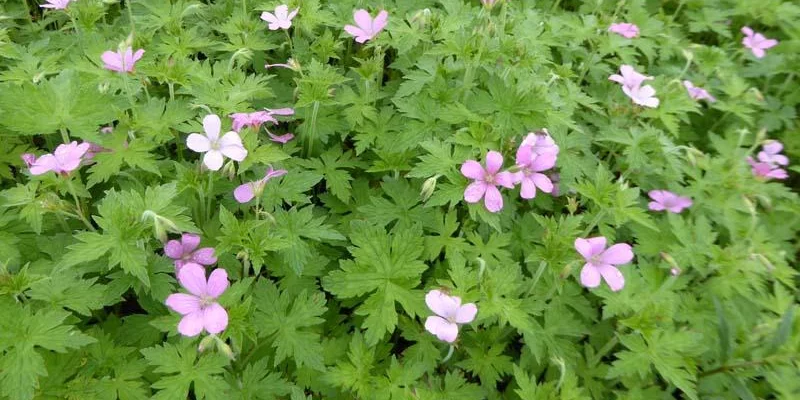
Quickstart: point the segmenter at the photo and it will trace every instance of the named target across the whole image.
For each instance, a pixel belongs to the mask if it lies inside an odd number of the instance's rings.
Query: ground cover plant
[[[381,0],[207,0],[6,0],[0,8],[0,399],[800,399],[800,321],[797,317],[800,135],[795,116],[800,99],[800,5],[792,1],[708,0]]]

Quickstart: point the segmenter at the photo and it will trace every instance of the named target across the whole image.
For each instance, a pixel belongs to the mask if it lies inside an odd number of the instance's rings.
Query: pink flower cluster
[[[529,133],[517,150],[515,172],[507,171],[500,171],[503,164],[503,155],[496,151],[488,151],[486,158],[486,169],[474,160],[467,160],[461,167],[461,174],[474,181],[465,189],[464,196],[465,200],[470,203],[476,203],[483,199],[486,209],[491,212],[499,212],[503,207],[503,198],[497,186],[513,189],[517,184],[521,184],[521,197],[525,199],[535,198],[537,189],[550,194],[555,187],[549,177],[541,172],[554,167],[559,149],[546,130],[534,133]]]
[[[183,316],[178,326],[178,332],[185,336],[192,337],[196,336],[204,330],[211,334],[217,334],[223,331],[228,325],[228,313],[216,300],[225,292],[229,284],[226,270],[219,268],[213,270],[207,280],[204,265],[211,265],[217,262],[214,249],[209,247],[198,249],[200,236],[192,234],[183,234],[180,240],[169,240],[164,248],[164,254],[174,260],[178,281],[189,293],[178,293],[168,296],[165,303],[169,308]]]
[[[758,162],[751,157],[747,157],[748,162],[751,166],[751,170],[754,176],[766,179],[786,179],[788,176],[787,171],[781,167],[789,164],[788,158],[781,153],[783,146],[781,142],[773,140],[766,141],[761,150],[757,155]]]

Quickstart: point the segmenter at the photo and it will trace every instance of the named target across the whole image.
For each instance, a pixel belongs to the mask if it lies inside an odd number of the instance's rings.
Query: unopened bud
[[[213,336],[218,339],[216,341],[217,349],[223,354],[231,360],[235,360],[235,357],[233,351],[229,345],[217,337]]]
[[[693,57],[693,52],[687,49],[683,49],[682,52],[683,56],[688,60],[686,61],[692,61],[694,56]]]
[[[198,351],[202,353],[203,352],[207,349],[216,336],[217,335],[209,335],[202,339],[199,345],[198,346]]]
[[[422,198],[423,202],[426,202],[432,195],[435,190],[438,179],[441,175],[438,174],[428,179],[423,183],[420,194]]]
[[[575,197],[568,197],[567,200],[567,208],[570,214],[571,215],[572,215],[577,211],[578,207],[578,203]]]
[[[234,180],[236,173],[235,166],[232,159],[231,159],[224,165],[221,172],[224,175],[230,180]]]

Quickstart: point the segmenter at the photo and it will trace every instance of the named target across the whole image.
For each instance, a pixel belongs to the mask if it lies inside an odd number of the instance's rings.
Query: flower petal
[[[55,157],[51,154],[45,154],[34,161],[33,165],[29,168],[31,175],[41,175],[46,173],[50,171],[56,171],[58,167],[58,163]]]
[[[536,194],[536,187],[534,182],[530,177],[526,177],[521,180],[521,187],[520,196],[525,199],[531,199],[535,198]]]
[[[582,285],[586,287],[592,288],[599,287],[601,280],[601,276],[599,271],[593,264],[585,263],[580,273],[580,280]]]
[[[371,29],[372,23],[372,19],[370,15],[367,10],[362,9],[358,9],[354,14],[354,20],[358,26],[360,28],[367,32],[372,33]]]
[[[237,187],[234,191],[234,196],[238,203],[246,203],[253,199],[255,195],[253,188],[253,185],[250,181]]]
[[[658,202],[652,201],[654,202],[649,202],[648,205],[649,210],[654,211],[661,211],[665,210],[665,209],[664,205]]]
[[[178,332],[185,336],[192,337],[199,335],[202,332],[204,323],[203,311],[198,311],[184,316],[181,320],[178,326]]]
[[[217,115],[213,114],[209,114],[204,117],[202,123],[207,137],[212,141],[216,141],[219,137],[221,130],[221,120]]]
[[[176,293],[167,297],[165,303],[168,307],[182,315],[186,315],[192,313],[201,311],[201,301],[199,297],[182,293]]]
[[[495,175],[499,171],[502,166],[503,162],[503,158],[502,154],[496,151],[488,151],[486,158],[486,170],[487,174],[491,175]]]
[[[178,259],[182,258],[184,254],[183,251],[183,246],[180,241],[176,240],[170,240],[164,247],[164,252],[167,257],[174,259]]]
[[[552,153],[546,153],[537,156],[530,164],[531,170],[538,172],[544,171],[550,169],[554,167],[556,162],[556,155]]]
[[[488,211],[492,212],[496,212],[500,211],[503,207],[503,199],[501,194],[497,187],[492,185],[487,185],[484,200],[485,205]]]
[[[476,203],[480,201],[483,197],[489,185],[484,182],[480,181],[476,181],[467,186],[464,193],[464,199],[469,203]]]
[[[427,293],[425,298],[426,304],[433,312],[442,317],[446,318],[455,317],[460,306],[460,298],[454,296],[450,296],[438,290],[432,290]]]
[[[462,175],[470,179],[479,180],[483,179],[485,176],[485,172],[483,168],[477,161],[473,160],[468,160],[463,163],[461,167],[461,171]]]
[[[210,150],[210,142],[207,137],[197,133],[191,133],[187,138],[186,144],[188,148],[196,152],[206,152]]]
[[[371,23],[371,33],[376,34],[385,28],[387,24],[388,20],[388,12],[384,10],[381,10]]]
[[[477,306],[473,303],[465,304],[458,308],[455,318],[455,322],[460,324],[464,324],[469,323],[473,321],[477,313]]]
[[[619,243],[621,244],[616,244],[610,247],[602,253],[600,259],[603,264],[611,264],[616,265],[629,263],[633,259],[634,255],[631,246],[625,243]]]
[[[604,264],[597,267],[597,269],[611,289],[613,291],[617,291],[621,290],[624,286],[625,281],[624,277],[620,271],[616,267],[609,265]]]
[[[223,157],[221,152],[217,150],[210,150],[204,154],[203,162],[209,170],[216,171],[222,167],[223,163]]]
[[[457,324],[448,322],[447,320],[437,316],[430,316],[426,319],[425,326],[426,330],[434,335],[441,340],[450,343],[454,342],[456,340],[458,333],[458,328]]]
[[[227,289],[229,284],[227,272],[226,270],[221,268],[216,268],[210,275],[208,279],[206,294],[214,298],[217,298]]]
[[[183,254],[187,254],[191,252],[196,249],[199,245],[201,239],[199,235],[188,233],[186,233],[181,236],[181,240],[183,252]]]
[[[110,70],[118,72],[123,72],[123,68],[122,57],[118,53],[110,51],[106,51],[101,55],[101,59],[104,63],[104,68]]]
[[[178,280],[183,287],[193,295],[201,297],[207,295],[207,284],[204,267],[194,263],[187,263],[182,267],[178,273]]]
[[[202,265],[211,265],[217,262],[217,258],[215,256],[215,249],[210,247],[205,247],[207,248],[202,248],[194,252],[191,257],[192,261]]]
[[[543,174],[539,173],[535,173],[532,175],[532,179],[536,186],[544,192],[547,193],[551,193],[553,190],[553,184],[549,177]]]
[[[228,326],[228,315],[225,309],[217,303],[213,303],[203,310],[203,325],[206,331],[212,334],[217,334],[223,331]]]
[[[503,171],[496,174],[494,178],[495,183],[506,188],[512,189],[514,188],[516,179],[515,174],[507,171]]]

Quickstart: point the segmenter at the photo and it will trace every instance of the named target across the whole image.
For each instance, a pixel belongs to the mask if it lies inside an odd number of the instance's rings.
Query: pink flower
[[[458,324],[465,324],[473,321],[477,312],[477,306],[473,303],[461,305],[461,298],[454,296],[450,296],[438,290],[432,290],[427,293],[425,300],[428,307],[437,315],[427,317],[425,324],[426,330],[441,340],[452,344],[456,339],[458,334]]]
[[[285,144],[290,141],[295,137],[292,133],[287,133],[283,135],[275,135],[270,132],[268,132],[271,141],[283,144]]]
[[[228,325],[228,315],[225,309],[217,303],[216,299],[224,293],[229,284],[227,273],[224,269],[215,269],[206,280],[204,267],[190,262],[178,271],[178,281],[190,294],[179,293],[171,294],[164,303],[170,308],[183,316],[178,326],[178,330],[182,335],[190,337],[196,336],[204,330],[211,334],[217,334],[223,331]]]
[[[751,157],[747,157],[747,160],[751,167],[752,174],[757,177],[769,179],[784,179],[788,178],[788,174],[786,170],[783,169],[769,163],[763,162],[757,162]]]
[[[285,175],[288,171],[282,169],[276,170],[269,166],[265,174],[264,178],[260,179],[261,180],[246,183],[239,186],[234,190],[234,198],[240,203],[247,203],[262,192],[265,185],[270,179]]]
[[[628,39],[633,38],[639,36],[639,29],[637,25],[630,23],[614,23],[609,27],[608,31],[611,32],[616,33]]]
[[[174,260],[174,265],[178,271],[187,264],[192,264],[211,265],[217,262],[214,248],[209,247],[198,249],[200,241],[200,236],[192,234],[186,233],[181,236],[181,241],[173,240],[168,241],[164,248],[165,255]]]
[[[580,276],[581,284],[586,287],[593,288],[598,287],[601,282],[601,277],[608,284],[612,291],[620,291],[624,286],[624,277],[621,273],[615,266],[628,263],[632,260],[634,255],[630,245],[626,244],[616,244],[606,249],[606,237],[595,237],[586,239],[582,238],[576,238],[574,245],[576,250],[583,256],[586,261],[581,271]]]
[[[60,174],[67,174],[79,167],[85,153],[89,150],[91,144],[84,142],[79,145],[76,140],[68,144],[62,144],[57,147],[53,154],[46,154],[34,160],[30,168],[31,175],[41,175],[50,171],[53,171]]]
[[[503,201],[502,196],[497,188],[498,185],[508,188],[513,188],[515,179],[513,174],[507,171],[499,172],[503,162],[503,156],[499,153],[495,151],[488,151],[486,158],[486,170],[477,161],[471,160],[467,160],[461,167],[461,172],[465,177],[475,180],[466,189],[464,193],[465,200],[469,203],[477,203],[485,196],[484,204],[489,212],[496,212],[502,209],[503,205]]]
[[[104,152],[108,152],[112,151],[94,143],[89,142],[90,146],[85,155],[84,158],[85,161],[92,160],[97,153]]]
[[[221,124],[220,118],[216,115],[211,114],[204,116],[203,124],[205,135],[194,133],[190,134],[187,139],[187,147],[196,152],[205,153],[203,162],[209,170],[217,171],[222,167],[223,161],[223,156],[230,158],[236,161],[242,161],[247,156],[248,152],[243,146],[240,137],[236,132],[230,131],[220,138]]]
[[[345,25],[344,30],[351,35],[355,37],[356,42],[363,43],[375,37],[386,26],[388,19],[388,12],[384,10],[380,11],[373,21],[368,11],[359,8],[354,14],[354,19],[357,26],[349,25]]]
[[[72,0],[46,0],[48,4],[45,4],[39,6],[42,8],[46,8],[64,10]]]
[[[295,9],[291,12],[288,11],[288,5],[280,5],[275,8],[275,13],[263,12],[261,15],[261,19],[269,23],[268,28],[270,30],[289,29],[291,26],[291,21],[296,15],[299,9]]]
[[[557,156],[559,152],[559,148],[549,134],[549,133],[545,127],[541,131],[533,132],[529,132],[527,136],[520,145],[523,146],[531,146],[534,155],[538,156],[539,155],[550,154]]]
[[[536,195],[536,187],[546,193],[551,193],[554,189],[553,184],[549,177],[541,172],[555,167],[556,157],[553,153],[546,153],[542,155],[536,155],[533,151],[533,146],[526,146],[523,141],[516,154],[516,164],[521,170],[514,175],[515,183],[521,183],[521,197],[525,199],[533,199]]]
[[[670,270],[670,274],[674,276],[677,276],[681,274],[681,269],[676,267],[672,267]]]
[[[285,107],[287,108],[271,109],[265,108],[266,112],[270,115],[276,115],[285,116],[294,115],[295,112],[293,108],[291,108]]]
[[[101,58],[104,63],[104,68],[110,70],[120,72],[133,72],[135,64],[139,59],[141,59],[145,51],[140,49],[133,53],[132,48],[129,47],[123,51],[114,52],[112,51],[107,51],[102,54]]]
[[[768,39],[760,33],[754,32],[750,27],[744,26],[740,30],[745,36],[742,41],[742,43],[745,47],[750,49],[756,58],[762,58],[766,55],[764,51],[777,45],[778,41],[774,39]]]
[[[704,89],[699,87],[695,87],[690,81],[684,79],[683,84],[687,90],[691,98],[697,100],[702,100],[704,99],[710,102],[716,102],[716,98],[711,95]]]
[[[35,155],[30,153],[25,153],[21,155],[21,159],[25,162],[26,165],[29,169],[35,163],[36,159]]]
[[[763,150],[758,153],[757,155],[759,162],[767,163],[773,166],[777,165],[781,165],[783,166],[788,165],[789,161],[785,155],[780,154],[783,148],[783,146],[781,142],[774,140],[767,140],[763,146]]]
[[[277,120],[271,116],[267,111],[257,111],[250,113],[236,113],[229,115],[232,120],[232,131],[239,132],[243,127],[248,126],[257,130],[264,122],[277,122]]]
[[[637,73],[630,65],[622,65],[620,69],[621,75],[615,74],[609,76],[609,80],[622,84],[623,92],[637,104],[648,107],[654,108],[659,105],[659,99],[654,97],[656,90],[650,85],[640,86],[646,80],[651,80],[654,78]]]
[[[655,190],[648,192],[648,196],[654,201],[648,203],[648,208],[653,211],[661,211],[666,210],[673,213],[681,213],[686,208],[690,207],[693,203],[689,197],[684,197],[665,190]]]

